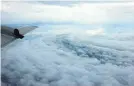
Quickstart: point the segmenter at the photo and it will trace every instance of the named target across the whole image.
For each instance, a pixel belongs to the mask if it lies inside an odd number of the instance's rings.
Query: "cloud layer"
[[[68,22],[82,24],[95,24],[112,23],[130,23],[134,22],[134,4],[133,2],[119,3],[81,3],[73,4],[70,6],[66,6],[54,5],[37,3],[25,2],[2,2],[2,10],[1,8],[2,16],[2,24],[8,24],[33,23],[43,23],[50,22],[59,23]]]
[[[80,35],[78,30],[73,30],[76,34],[77,38],[73,36],[73,34],[68,35],[64,34],[57,35],[57,34],[49,32],[46,31],[46,27],[42,27],[35,30],[27,34],[26,34],[24,39],[19,39],[2,49],[2,70],[1,77],[2,75],[2,80],[10,86],[17,86],[15,85],[22,86],[114,86],[133,86],[134,84],[134,72],[133,74],[134,68],[134,52],[133,54],[134,49],[133,42],[129,41],[110,40],[106,38],[95,38],[89,37],[86,40],[84,36],[81,40],[81,35]],[[43,32],[43,29],[46,34],[42,33],[35,35],[38,32]],[[52,30],[52,32],[56,32],[54,31]],[[87,38],[86,34],[85,35]]]

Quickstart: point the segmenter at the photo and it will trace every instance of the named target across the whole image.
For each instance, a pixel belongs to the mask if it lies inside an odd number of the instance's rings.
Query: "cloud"
[[[100,28],[100,29],[88,30],[86,32],[87,34],[95,36],[93,35],[104,35],[105,34],[104,29]]]
[[[95,86],[99,85],[104,86],[112,86],[114,83],[114,86],[133,86],[134,84],[134,72],[133,74],[134,66],[134,55],[133,50],[134,52],[133,42],[125,41],[126,42],[99,38],[89,38],[86,40],[83,36],[82,40],[74,38],[62,35],[59,36],[48,33],[47,32],[45,36],[37,35],[31,35],[32,33],[43,32],[39,30],[41,29],[36,29],[36,30],[27,34],[23,40],[17,40],[13,43],[5,48],[2,49],[2,71],[1,75],[2,77],[2,81],[8,84],[9,85],[28,86]],[[73,31],[77,33],[77,37],[81,37],[81,35],[75,31]],[[44,31],[46,27],[42,28]]]
[[[51,5],[47,4],[33,3],[27,2],[2,2],[2,6],[1,10],[2,14],[2,24],[10,24],[15,23],[13,24],[22,23],[34,23],[39,22],[43,23],[48,22],[54,22],[58,23],[69,22],[83,24],[96,24],[111,23],[115,23],[126,22],[124,23],[134,22],[134,4],[133,2],[119,3],[80,3],[74,4],[70,6]]]
[[[83,2],[126,2],[134,1],[134,0],[88,0],[86,1]],[[40,2],[42,0],[9,0],[12,1],[39,1]],[[84,1],[82,0],[72,0],[74,1],[68,0],[70,2],[82,2]],[[53,1],[59,2],[56,0],[49,0],[49,2],[51,1],[55,2]],[[59,3],[61,1],[66,2],[66,0],[60,0]],[[1,0],[4,1],[10,1],[8,0]]]
[[[45,31],[37,32],[33,34],[39,35],[42,34],[46,34],[46,32],[49,32],[51,34],[52,33],[58,35],[66,34],[67,35],[68,34],[76,37],[79,36],[81,36],[78,38],[82,38],[82,39],[86,37],[99,36],[105,36],[106,34],[104,28],[95,28],[91,29],[87,28],[88,29],[79,28],[75,27],[77,28],[73,27],[68,26],[70,27],[64,27],[60,26],[62,27],[58,26],[58,27],[53,26],[53,29],[50,29],[46,31],[46,28]],[[41,26],[40,28],[42,29],[45,28]]]

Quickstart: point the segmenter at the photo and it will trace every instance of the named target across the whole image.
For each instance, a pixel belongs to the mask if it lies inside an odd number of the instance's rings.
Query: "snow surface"
[[[2,60],[2,81],[9,84],[9,86],[134,86],[134,47],[133,42],[134,44],[134,40],[131,36],[131,39],[120,40],[120,38],[114,38],[106,36],[91,36],[85,33],[81,34],[77,33],[77,31],[72,31],[75,33],[72,33],[71,29],[68,33],[63,32],[60,29],[60,33],[58,33],[54,30],[47,30],[43,29],[46,27],[40,27],[35,30],[27,34],[26,35],[24,39],[18,39],[14,41],[14,42],[3,48],[1,53],[2,55],[1,62]]]

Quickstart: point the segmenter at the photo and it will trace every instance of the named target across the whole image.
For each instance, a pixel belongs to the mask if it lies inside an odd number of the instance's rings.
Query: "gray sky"
[[[77,3],[71,2],[47,2],[27,2],[23,1],[25,2],[2,2],[2,7],[1,11],[2,15],[2,22],[5,23],[9,23],[34,22],[57,22],[61,23],[66,22],[70,22],[82,24],[93,24],[112,23],[130,23],[134,22],[134,2],[120,2],[98,3],[91,3],[81,2]],[[72,5],[70,6],[66,6],[68,5]],[[12,21],[12,22],[9,21],[13,20]],[[65,3],[66,5],[64,5]]]

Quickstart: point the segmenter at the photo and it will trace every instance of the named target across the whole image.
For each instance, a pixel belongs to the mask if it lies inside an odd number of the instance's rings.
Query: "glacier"
[[[67,32],[63,29],[61,29],[59,33],[55,30],[51,29],[52,30],[46,30],[45,27],[41,26],[42,27],[39,27],[35,30],[27,34],[26,35],[24,39],[18,39],[16,40],[12,43],[1,49],[1,60],[2,64],[1,71],[2,82],[6,83],[10,86],[133,86],[134,84],[134,44],[133,46],[134,40],[133,36],[129,37],[121,37],[115,38],[107,36],[92,36],[84,33],[83,30],[76,30],[72,31],[70,28]]]

